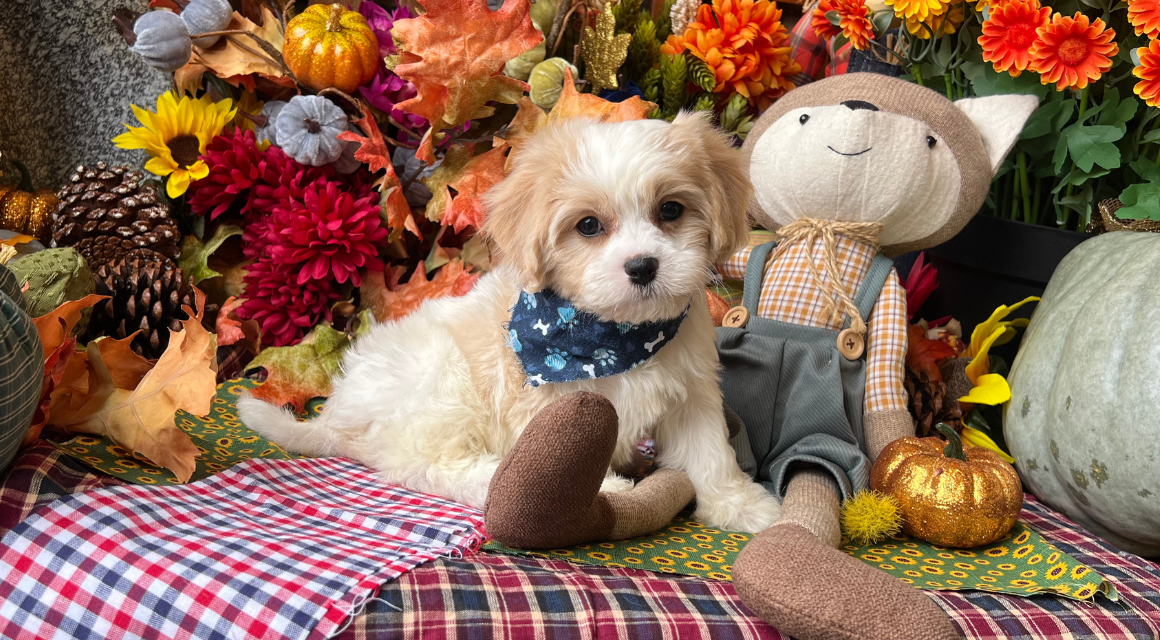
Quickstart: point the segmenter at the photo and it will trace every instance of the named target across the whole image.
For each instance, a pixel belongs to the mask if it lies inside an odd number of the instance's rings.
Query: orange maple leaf
[[[467,273],[462,260],[457,258],[444,265],[433,279],[427,279],[425,266],[421,262],[407,283],[400,285],[398,281],[405,272],[405,267],[391,268],[389,284],[385,279],[384,274],[373,270],[367,274],[360,289],[360,295],[364,308],[370,309],[379,323],[402,319],[419,308],[425,300],[451,296],[461,296],[470,291],[482,274]]]
[[[478,156],[470,157],[471,147],[451,147],[445,156],[443,162],[424,182],[431,190],[433,195],[427,206],[426,215],[430,220],[440,220],[444,226],[452,226],[457,234],[469,225],[479,230],[486,216],[481,198],[487,190],[504,179],[507,145],[501,141],[500,145]],[[454,189],[458,195],[452,197],[450,189]]]
[[[340,133],[337,137],[341,141],[355,142],[360,145],[354,155],[355,159],[367,164],[372,173],[385,169],[385,174],[374,182],[380,193],[380,206],[391,232],[391,239],[397,239],[405,228],[421,239],[422,237],[403,192],[401,184],[391,159],[391,150],[385,141],[369,108],[363,105],[364,116],[353,123],[368,135],[363,136],[351,131]]]
[[[517,103],[529,86],[524,83],[501,74],[505,63],[541,43],[543,37],[530,21],[530,3],[526,0],[506,0],[498,11],[489,10],[486,0],[423,0],[425,15],[395,22],[391,34],[401,43],[399,61],[393,70],[397,75],[413,83],[419,95],[396,105],[403,111],[424,117],[432,125],[421,141],[417,157],[430,165],[434,163],[433,139],[443,128],[456,127],[467,121],[487,117],[495,112],[488,102]]]
[[[942,361],[955,356],[956,352],[952,347],[941,341],[927,338],[925,331],[922,326],[916,324],[908,326],[908,347],[906,357],[906,366],[917,373],[926,372],[932,381],[943,381],[939,366]]]

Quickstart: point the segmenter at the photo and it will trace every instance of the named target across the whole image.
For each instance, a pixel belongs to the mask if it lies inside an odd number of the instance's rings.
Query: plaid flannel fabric
[[[89,470],[45,441],[37,442],[23,450],[8,471],[0,487],[0,533],[11,529],[27,518],[34,510],[66,495],[95,488],[125,484],[121,480]]]
[[[906,305],[905,292],[896,274],[892,270],[867,321],[869,331],[866,342],[867,363],[865,413],[907,409],[907,396],[903,384],[907,337]],[[808,264],[809,256],[820,266],[824,252],[821,239],[810,249],[799,243],[787,248],[777,259],[776,269],[767,267],[758,306],[758,316],[800,325],[837,329],[841,328],[845,320],[835,321],[824,310],[824,294],[818,290]],[[871,248],[838,235],[837,248],[839,275],[853,299],[876,254]],[[769,241],[770,235],[763,233],[752,233],[747,246],[729,258],[719,269],[724,278],[744,279],[747,261],[754,247]],[[823,270],[821,276],[827,283],[830,277]]]
[[[4,266],[0,264],[0,472],[14,459],[25,432],[32,421],[34,411],[40,399],[42,378],[45,364],[38,333],[26,311],[20,283],[14,274]]]
[[[813,12],[818,2],[812,2],[803,7],[802,16],[791,31],[789,41],[791,58],[795,60],[801,68],[801,72],[790,77],[797,87],[829,76],[845,73],[847,69],[852,46],[848,44],[835,52],[832,44],[819,37],[810,25]]]
[[[188,638],[231,640],[238,638],[325,638],[355,613],[382,583],[434,558],[475,548],[482,539],[482,516],[476,509],[380,483],[370,469],[342,458],[304,460],[251,460],[198,483],[169,487],[121,486],[74,494],[50,504],[10,531],[0,544],[0,637]]]
[[[366,616],[360,616],[340,638],[347,640],[398,638],[521,638],[562,639],[618,638],[628,640],[663,638],[730,640],[777,639],[785,637],[753,615],[741,603],[731,583],[657,574],[640,570],[582,566],[560,561],[501,555],[481,554],[466,560],[446,559],[424,565],[383,586],[378,600],[369,603]]]

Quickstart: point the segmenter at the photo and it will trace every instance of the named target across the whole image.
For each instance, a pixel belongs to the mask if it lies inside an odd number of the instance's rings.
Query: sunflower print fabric
[[[251,458],[289,459],[300,457],[265,439],[241,423],[236,412],[237,394],[258,386],[257,382],[247,379],[236,379],[225,382],[218,386],[209,417],[199,417],[180,410],[175,415],[176,425],[190,436],[200,453],[190,481],[197,481]],[[101,436],[80,435],[66,442],[53,444],[64,453],[96,469],[131,483],[142,484],[178,484],[177,479],[170,470],[156,466]],[[322,411],[323,399],[314,399],[307,404],[305,417],[314,417]]]
[[[1092,569],[1053,547],[1039,534],[1019,521],[1005,539],[987,546],[968,550],[944,548],[900,535],[874,545],[856,546],[843,539],[841,550],[917,588],[927,590],[979,590],[1021,596],[1052,594],[1076,600],[1091,602],[1098,592],[1114,601],[1118,599],[1115,588]]]

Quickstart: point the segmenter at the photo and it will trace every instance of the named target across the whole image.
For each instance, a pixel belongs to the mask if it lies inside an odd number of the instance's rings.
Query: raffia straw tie
[[[768,260],[773,261],[790,246],[800,242],[804,242],[806,259],[815,285],[823,295],[824,302],[823,313],[828,313],[831,322],[840,323],[844,314],[851,318],[850,328],[864,336],[867,330],[865,322],[841,279],[837,263],[836,236],[840,235],[877,250],[879,243],[879,237],[882,227],[882,223],[858,223],[804,218],[777,229],[776,234],[781,240]],[[829,278],[825,280],[813,256],[813,248],[819,237],[822,241],[824,254],[822,267]]]

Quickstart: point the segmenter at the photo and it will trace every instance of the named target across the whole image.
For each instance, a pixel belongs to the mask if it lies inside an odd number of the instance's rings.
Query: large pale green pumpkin
[[[1160,556],[1160,234],[1115,231],[1083,242],[1059,264],[1035,312],[1008,377],[1013,396],[1005,411],[1005,435],[1026,489],[1124,550],[1147,556]]]

